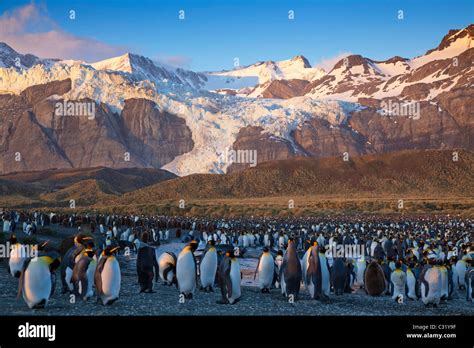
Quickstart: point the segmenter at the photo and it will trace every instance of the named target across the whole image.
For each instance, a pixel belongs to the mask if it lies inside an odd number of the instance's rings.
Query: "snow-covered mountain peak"
[[[471,48],[474,48],[474,23],[465,28],[458,30],[450,30],[447,35],[445,35],[440,44],[435,48],[428,51],[423,55],[415,58],[410,61],[410,65],[414,68],[420,67],[432,61],[453,58],[458,56],[465,51]]]
[[[49,66],[58,60],[48,59],[41,59],[31,54],[20,54],[7,44],[3,42],[0,42],[0,68],[13,68],[17,70],[29,68],[37,64],[41,64]]]
[[[200,89],[207,80],[204,74],[169,66],[154,61],[149,58],[139,55],[131,53],[127,53],[117,57],[104,60],[90,64],[95,70],[117,71],[130,74],[135,78],[141,80],[148,80],[154,82],[158,88],[165,89],[173,89],[182,87],[196,89]]]

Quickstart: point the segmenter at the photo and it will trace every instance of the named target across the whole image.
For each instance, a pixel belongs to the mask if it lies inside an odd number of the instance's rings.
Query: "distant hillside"
[[[335,195],[353,198],[360,194],[367,196],[394,195],[398,194],[420,196],[460,196],[469,197],[474,195],[474,153],[462,150],[458,151],[459,161],[453,161],[453,151],[428,150],[430,151],[407,151],[378,155],[369,155],[351,158],[348,162],[343,161],[342,157],[317,159],[311,158],[296,158],[288,160],[265,162],[243,171],[224,175],[196,174],[167,181],[125,194],[121,198],[114,199],[114,203],[123,205],[152,203],[162,199],[201,199],[224,198],[243,198],[273,196],[312,195]]]
[[[83,180],[93,179],[102,180],[107,183],[118,193],[122,193],[135,190],[162,181],[176,178],[176,175],[164,170],[148,168],[127,168],[115,169],[100,167],[97,168],[81,169],[66,169],[26,172],[12,173],[0,176],[0,180],[6,180],[27,183],[31,183],[43,187],[48,187],[52,189],[61,189]]]
[[[109,184],[101,180],[88,179],[86,180],[80,181],[58,191],[40,195],[40,199],[43,201],[49,202],[59,206],[70,206],[70,200],[74,200],[75,206],[85,206],[94,204],[101,201],[105,201],[113,197],[116,193],[109,185]]]
[[[114,169],[101,167],[86,169],[64,169],[29,172],[13,173],[0,176],[0,193],[3,197],[0,201],[1,205],[9,205],[9,197],[15,197],[15,204],[19,203],[21,206],[22,196],[25,204],[30,204],[32,199],[41,205],[59,201],[62,206],[64,202],[74,199],[82,205],[87,205],[106,200],[108,198],[128,192],[133,191],[155,184],[159,182],[176,178],[174,174],[161,169],[141,168],[132,168]]]

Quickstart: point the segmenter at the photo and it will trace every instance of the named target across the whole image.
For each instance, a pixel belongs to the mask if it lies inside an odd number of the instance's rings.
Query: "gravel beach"
[[[454,315],[474,316],[474,304],[466,302],[464,292],[458,292],[455,298],[436,308],[426,308],[421,301],[408,300],[402,304],[397,303],[387,296],[377,297],[370,297],[360,289],[353,293],[340,296],[331,295],[329,303],[323,303],[310,299],[308,293],[302,289],[300,300],[293,304],[288,303],[281,294],[279,289],[272,289],[269,294],[262,294],[254,285],[253,274],[257,259],[240,259],[243,274],[241,299],[236,305],[219,305],[215,303],[221,294],[217,287],[215,294],[196,291],[194,298],[183,303],[179,303],[179,293],[175,286],[165,286],[159,282],[154,285],[155,294],[139,294],[134,256],[128,257],[121,256],[122,285],[119,300],[109,306],[100,305],[93,300],[70,303],[68,295],[61,295],[59,282],[57,283],[56,292],[45,309],[29,310],[22,298],[16,299],[18,281],[7,273],[6,261],[0,262],[0,315],[49,315],[82,316],[118,315],[123,316],[146,315],[156,316],[163,315],[240,315],[245,316],[312,315],[335,316],[379,315],[384,316],[437,315],[441,316]],[[172,243],[159,247],[164,250],[178,247],[179,243]]]

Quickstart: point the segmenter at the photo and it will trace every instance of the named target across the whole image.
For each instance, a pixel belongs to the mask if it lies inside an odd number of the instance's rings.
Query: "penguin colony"
[[[94,297],[101,305],[110,305],[119,299],[121,282],[120,259],[122,254],[131,250],[137,255],[138,292],[152,293],[154,284],[160,282],[165,286],[175,286],[180,299],[191,300],[197,291],[214,292],[219,288],[218,304],[235,304],[240,300],[242,275],[238,258],[250,250],[258,250],[259,255],[254,277],[263,295],[275,289],[291,302],[297,301],[303,288],[314,300],[327,302],[331,297],[353,292],[355,286],[364,289],[368,296],[389,296],[398,303],[420,300],[427,306],[436,307],[456,296],[455,290],[464,290],[467,302],[472,302],[474,298],[473,236],[474,222],[470,220],[440,217],[422,217],[395,221],[377,217],[273,219],[264,218],[211,220],[198,218],[98,215],[65,215],[12,212],[3,216],[4,233],[9,233],[10,255],[8,269],[11,276],[18,278],[18,297],[22,297],[29,308],[44,308],[55,291],[58,272],[63,294],[72,294],[85,301]],[[90,225],[91,235],[79,233],[74,237],[73,245],[62,256],[46,242],[33,246],[37,256],[28,257],[21,251],[28,246],[19,243],[12,225],[20,224],[23,219],[35,226],[28,231],[56,223],[71,227]],[[177,255],[171,252],[159,252],[161,243],[166,242],[172,229],[185,245]]]

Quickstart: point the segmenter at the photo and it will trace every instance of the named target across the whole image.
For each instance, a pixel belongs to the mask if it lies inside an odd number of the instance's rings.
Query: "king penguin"
[[[159,275],[164,285],[168,285],[170,286],[177,283],[176,274],[176,268],[177,258],[175,254],[171,252],[165,252],[160,255],[158,259],[159,271]]]
[[[222,296],[221,300],[216,301],[219,304],[234,304],[240,300],[241,294],[241,274],[239,262],[237,258],[232,250],[226,252],[219,265],[218,272],[218,280]]]
[[[9,239],[10,247],[10,251],[9,266],[8,264],[10,274],[16,278],[19,278],[22,270],[24,262],[27,260],[26,250],[26,246],[18,242],[15,234],[12,234]]]
[[[218,262],[217,252],[215,246],[215,241],[212,239],[208,241],[207,249],[206,248],[199,264],[200,272],[201,289],[207,292],[208,291],[213,292],[213,288],[216,277]]]
[[[55,270],[59,267],[61,260],[58,252],[52,251],[50,252],[39,252],[36,257],[28,259],[24,262],[22,271],[20,276],[18,297],[21,293],[25,301],[30,309],[35,308],[44,308],[52,295],[53,295],[56,283],[56,279]]]
[[[408,262],[408,266],[406,272],[407,293],[407,297],[412,300],[417,300],[418,298],[416,290],[417,279],[414,271],[413,270],[415,266],[415,262],[413,259]]]
[[[272,285],[275,272],[275,264],[273,256],[270,252],[268,247],[264,247],[263,252],[260,257],[255,271],[254,280],[256,279],[257,273],[259,278],[258,283],[262,293],[269,293]]]
[[[97,258],[93,249],[91,248],[87,248],[82,252],[83,256],[75,263],[72,276],[71,281],[73,285],[73,291],[75,295],[80,297],[85,301],[93,296],[93,291],[94,277],[97,265]]]
[[[140,285],[140,293],[144,292],[147,293],[153,293],[153,280],[154,278],[158,279],[159,275],[158,276],[159,270],[158,263],[156,257],[155,249],[147,244],[149,237],[148,233],[144,232],[141,238],[142,240],[139,244],[137,255],[137,260],[136,265],[137,267],[138,281]]]
[[[306,287],[308,290],[312,299],[327,301],[329,297],[330,287],[330,278],[329,265],[324,252],[320,248],[319,244],[316,242],[311,246],[311,250],[307,262],[307,270],[306,279],[304,279]]]
[[[432,264],[426,265],[425,266],[420,275],[420,289],[422,302],[427,306],[432,305],[435,307],[440,303],[441,295],[441,274],[439,269]]]
[[[81,253],[85,246],[84,245],[93,238],[81,235],[77,235],[74,239],[74,244],[65,254],[60,266],[60,273],[62,285],[62,293],[65,293],[69,291],[73,291],[73,285],[71,282],[72,275],[75,263],[82,255]]]
[[[115,255],[119,247],[108,246],[104,249],[98,262],[94,278],[97,291],[97,302],[101,301],[103,305],[110,305],[118,299],[121,285],[121,275],[119,263]]]
[[[194,291],[196,287],[197,279],[197,266],[194,254],[194,252],[197,248],[199,242],[193,240],[184,247],[178,256],[177,262],[176,273],[179,291],[187,298],[192,298]]]
[[[407,278],[406,274],[402,269],[402,264],[399,260],[395,264],[394,269],[390,276],[390,281],[392,285],[391,287],[392,299],[400,303],[404,301],[406,294],[406,282]]]
[[[365,287],[364,286],[364,275],[367,263],[366,262],[365,256],[364,254],[356,260],[356,282],[359,286],[361,288]]]
[[[386,285],[386,281],[384,273],[381,266],[377,261],[373,260],[368,265],[365,272],[364,277],[364,287],[367,293],[372,296],[379,296],[385,291]]]
[[[297,300],[299,294],[302,277],[302,270],[300,261],[298,257],[295,244],[293,238],[288,239],[288,245],[284,254],[283,260],[280,271],[280,278],[282,294],[286,297],[293,296],[293,300]]]

